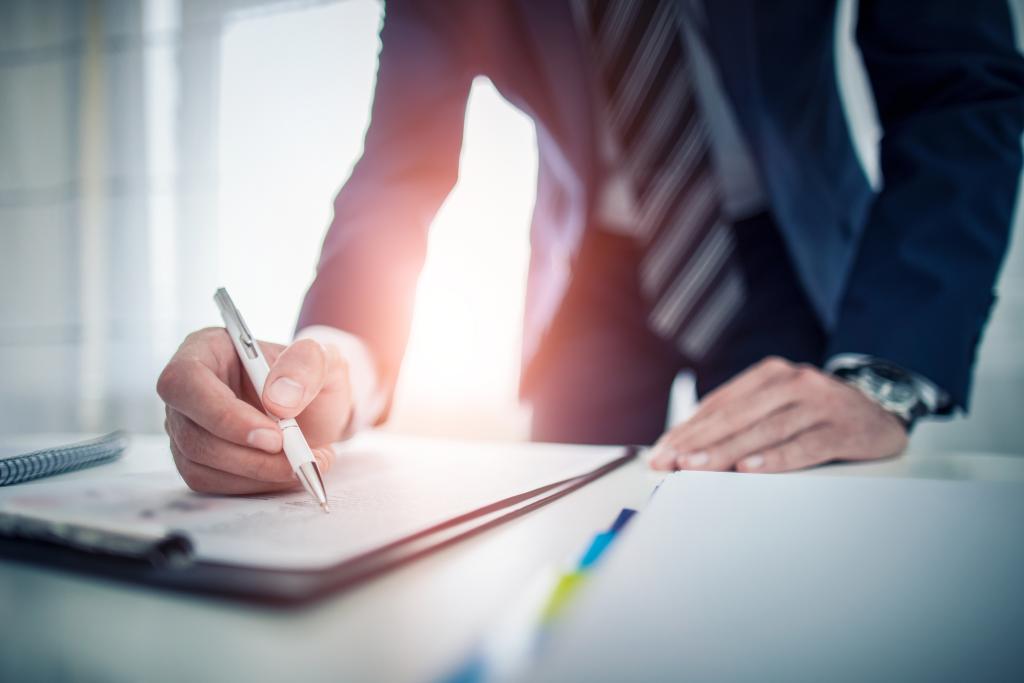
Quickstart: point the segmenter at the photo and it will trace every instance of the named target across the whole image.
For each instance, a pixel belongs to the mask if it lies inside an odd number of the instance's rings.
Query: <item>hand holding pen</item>
[[[296,476],[283,453],[283,435],[276,419],[296,418],[310,446],[319,469],[326,472],[334,458],[329,444],[341,439],[350,419],[352,403],[345,364],[337,350],[306,338],[287,346],[259,341],[270,369],[262,392],[258,394],[248,378],[226,328],[207,328],[190,334],[163,370],[156,388],[166,404],[166,426],[175,463],[184,480],[194,490],[209,493],[244,494],[284,490],[296,487]]]

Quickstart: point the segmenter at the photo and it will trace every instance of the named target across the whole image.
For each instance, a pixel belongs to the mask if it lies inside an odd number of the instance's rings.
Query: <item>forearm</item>
[[[855,352],[881,358],[926,378],[948,393],[953,404],[966,408],[976,347],[994,300],[992,289],[1006,250],[1020,182],[1021,133],[1024,128],[1024,62],[1016,47],[1006,3],[935,4],[925,13],[913,4],[866,0],[859,5],[858,38],[875,95],[881,127],[880,159],[883,180],[860,243],[826,357]]]

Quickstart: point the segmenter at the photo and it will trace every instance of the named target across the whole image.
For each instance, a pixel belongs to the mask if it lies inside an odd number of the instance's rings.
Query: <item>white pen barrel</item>
[[[283,448],[287,458],[293,469],[297,470],[303,463],[315,462],[313,454],[299,427],[294,419],[279,421],[283,437]]]
[[[240,360],[246,371],[261,402],[265,383],[270,372],[270,368],[255,337],[249,330],[226,290],[221,288],[216,291],[214,298],[221,312],[226,328]],[[297,478],[318,503],[326,514],[330,511],[320,472],[312,452],[296,421],[292,419],[278,420],[283,440],[283,450]]]
[[[248,375],[253,384],[254,388],[262,404],[262,396],[265,383],[270,371],[270,369],[261,353],[256,359],[245,359],[245,363]]]

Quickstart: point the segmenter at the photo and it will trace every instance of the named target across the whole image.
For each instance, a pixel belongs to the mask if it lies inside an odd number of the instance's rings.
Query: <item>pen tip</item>
[[[330,513],[330,509],[327,503],[323,502],[319,504],[324,512],[324,513],[328,514]]]

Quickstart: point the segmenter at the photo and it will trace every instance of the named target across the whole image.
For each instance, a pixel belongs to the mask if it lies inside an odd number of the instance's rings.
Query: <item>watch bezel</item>
[[[859,390],[883,409],[897,417],[909,429],[918,418],[928,413],[928,409],[917,385],[906,372],[897,367],[885,364],[866,364],[858,367],[839,370],[835,373],[837,377]],[[897,387],[907,392],[906,399],[893,399],[891,390]]]

